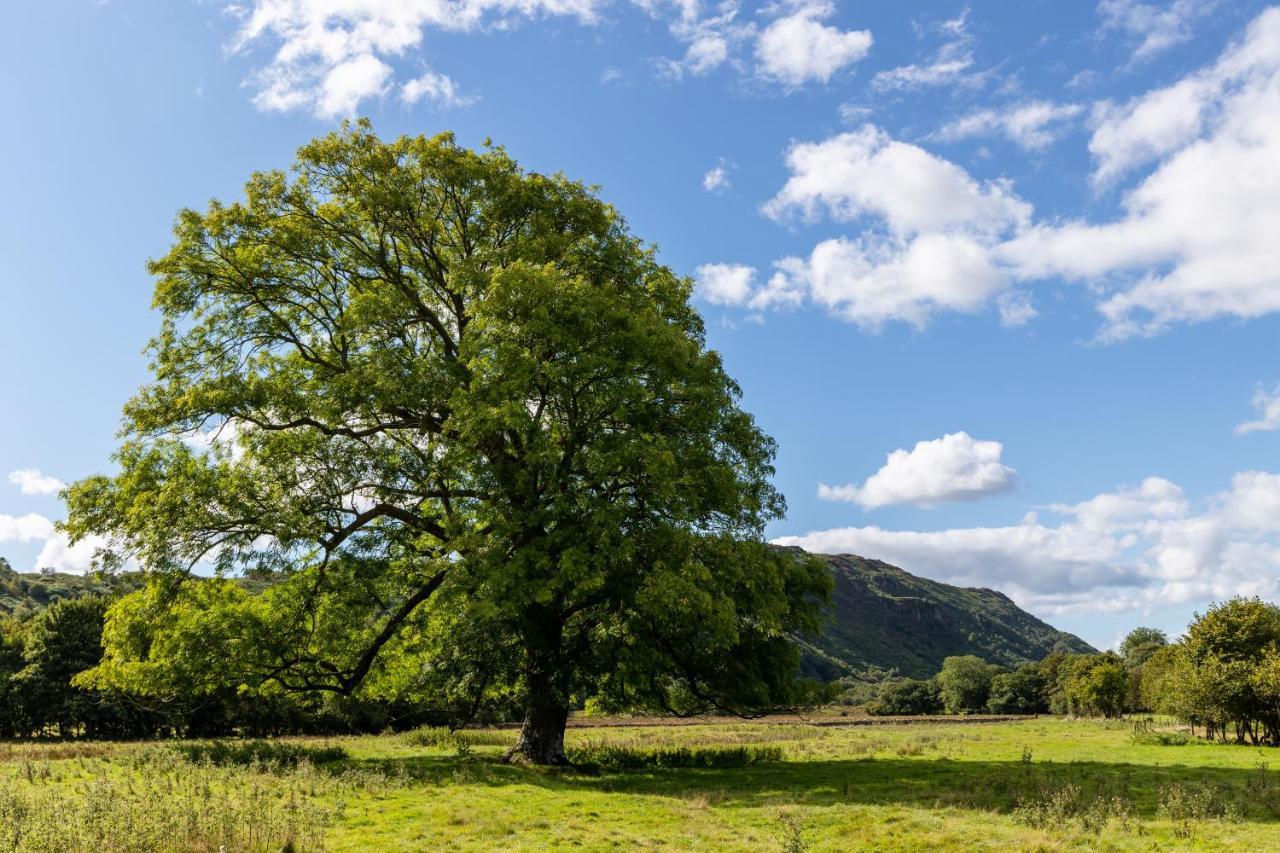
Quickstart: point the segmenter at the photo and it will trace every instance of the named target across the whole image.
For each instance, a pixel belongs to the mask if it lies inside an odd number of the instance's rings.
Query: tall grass
[[[178,850],[205,851],[237,850],[266,851],[323,849],[325,830],[342,816],[344,796],[389,790],[404,783],[404,777],[354,769],[319,769],[305,754],[291,753],[293,764],[286,766],[281,754],[267,760],[227,749],[190,761],[181,749],[153,746],[118,764],[82,758],[58,763],[21,761],[0,769],[0,852],[38,851],[97,851],[139,853]],[[209,760],[213,754],[226,759],[222,764]],[[244,764],[235,760],[248,755]]]

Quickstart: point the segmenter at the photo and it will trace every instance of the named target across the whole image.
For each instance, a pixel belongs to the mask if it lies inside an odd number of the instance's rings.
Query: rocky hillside
[[[990,589],[957,587],[918,577],[889,564],[852,555],[816,555],[828,565],[836,581],[832,601],[820,639],[805,642],[805,671],[827,679],[864,672],[870,668],[893,669],[909,677],[929,677],[937,672],[946,656],[972,654],[994,663],[1009,666],[1040,659],[1052,651],[1091,652],[1096,650],[1077,637],[1056,629],[1016,606],[1006,595]]]

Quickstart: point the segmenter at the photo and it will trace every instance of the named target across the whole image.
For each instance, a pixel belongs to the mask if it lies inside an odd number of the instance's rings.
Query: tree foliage
[[[1087,715],[1100,714],[1105,717],[1119,717],[1124,710],[1129,688],[1129,677],[1122,660],[1112,652],[1096,655],[1071,655],[1060,665],[1058,679],[1067,703],[1067,712],[1074,715]]]
[[[500,147],[474,153],[446,135],[382,141],[360,122],[302,147],[292,174],[265,171],[250,178],[242,201],[179,214],[171,251],[151,264],[162,328],[151,345],[154,378],[126,406],[118,476],[85,479],[68,490],[71,535],[107,535],[106,566],[137,560],[156,578],[148,589],[112,608],[98,684],[156,693],[224,688],[351,693],[421,689],[449,674],[461,706],[478,707],[497,690],[517,693],[526,708],[520,750],[534,761],[563,761],[562,732],[569,705],[591,695],[610,705],[690,713],[714,710],[754,713],[806,701],[790,633],[812,628],[830,580],[815,562],[769,551],[761,541],[764,523],[783,514],[784,502],[769,483],[774,444],[738,405],[739,390],[705,344],[702,320],[689,303],[691,284],[668,269],[591,190],[566,178],[524,172]],[[261,576],[262,591],[189,577],[203,561],[225,576]],[[197,435],[213,435],[207,450],[192,446]]]
[[[949,713],[972,713],[985,711],[989,697],[993,679],[998,669],[974,655],[946,657],[936,679],[940,696],[945,710]]]
[[[885,684],[881,689],[876,699],[867,706],[867,712],[874,715],[926,715],[939,713],[944,709],[937,682],[933,680],[899,679]]]
[[[1280,744],[1280,608],[1256,598],[1239,597],[1214,605],[1195,618],[1181,641],[1158,651],[1145,666],[1142,694],[1145,701],[1155,710],[1175,716],[1194,726],[1204,726],[1208,736],[1225,738],[1232,733],[1237,741]]]
[[[992,680],[987,706],[987,710],[994,714],[1037,714],[1047,712],[1048,708],[1044,695],[1044,683],[1038,664],[1026,664],[1013,671],[997,673]]]

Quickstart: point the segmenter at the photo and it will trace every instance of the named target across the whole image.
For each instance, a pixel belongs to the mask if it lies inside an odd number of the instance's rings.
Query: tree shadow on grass
[[[420,785],[477,784],[495,787],[525,785],[556,791],[587,791],[643,796],[689,798],[706,796],[721,807],[797,806],[828,806],[842,804],[897,805],[933,808],[947,807],[1004,812],[1070,785],[1078,787],[1085,802],[1098,797],[1122,797],[1137,816],[1155,817],[1162,794],[1178,784],[1194,796],[1213,796],[1232,805],[1245,820],[1280,822],[1280,771],[1253,769],[1077,761],[1065,762],[974,761],[946,759],[867,758],[769,762],[734,768],[677,768],[595,772],[588,768],[555,769],[504,764],[487,756],[469,759],[418,756],[403,761],[372,759],[359,762],[363,766],[388,770],[399,764]]]

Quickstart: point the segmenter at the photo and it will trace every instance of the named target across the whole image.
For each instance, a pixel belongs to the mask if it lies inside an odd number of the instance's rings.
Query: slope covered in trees
[[[55,572],[17,573],[8,561],[0,556],[0,616],[24,617],[35,613],[60,600],[95,595],[105,595],[134,588],[138,581],[136,575],[127,574],[111,575],[75,575]]]
[[[1090,653],[1096,650],[1076,636],[1058,630],[1016,606],[1007,596],[994,590],[956,587],[919,577],[886,563],[851,555],[816,555],[829,567],[834,579],[834,592],[818,639],[802,642],[805,647],[804,665],[807,671],[827,680],[872,669],[897,670],[898,674],[922,679],[934,675],[948,656],[974,655],[988,662],[1008,667],[1042,659],[1052,651]]]

